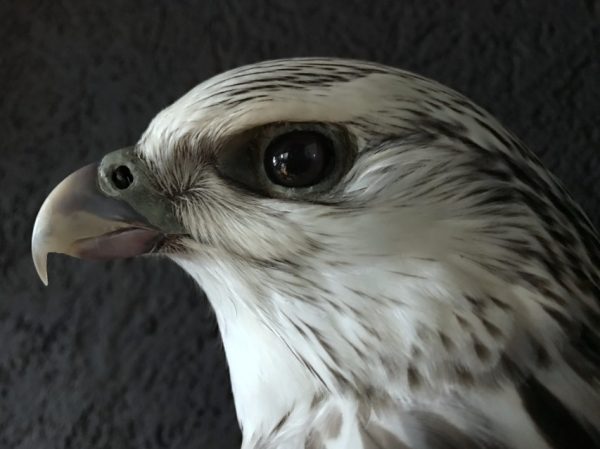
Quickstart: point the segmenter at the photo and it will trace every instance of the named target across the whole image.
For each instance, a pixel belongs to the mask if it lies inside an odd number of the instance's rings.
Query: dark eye
[[[333,165],[334,153],[332,142],[320,133],[312,131],[294,131],[275,138],[265,150],[264,159],[264,166],[267,176],[273,183],[287,187],[307,187],[317,184],[329,174]]]
[[[113,183],[115,187],[121,190],[127,189],[133,181],[133,176],[131,172],[127,166],[121,165],[116,168],[112,173],[111,178]]]
[[[330,194],[353,164],[356,153],[356,143],[352,135],[343,127],[332,123],[310,122],[276,122],[249,129],[232,137],[221,145],[215,155],[215,167],[221,177],[237,187],[265,197],[298,200],[315,200],[328,201]]]

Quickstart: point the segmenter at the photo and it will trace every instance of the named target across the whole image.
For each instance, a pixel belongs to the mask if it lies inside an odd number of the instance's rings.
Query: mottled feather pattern
[[[597,234],[581,210],[529,150],[485,111],[450,89],[416,75],[375,64],[347,60],[307,58],[266,62],[236,69],[202,83],[156,117],[136,147],[152,175],[156,188],[167,193],[191,237],[164,251],[204,287],[217,316],[226,351],[245,449],[272,448],[548,449],[600,447],[599,335],[597,329],[600,314],[598,266],[600,252]],[[218,159],[237,137],[266,125],[314,121],[344,128],[356,154],[351,167],[331,189],[305,200],[257,194],[233,184],[219,173]]]

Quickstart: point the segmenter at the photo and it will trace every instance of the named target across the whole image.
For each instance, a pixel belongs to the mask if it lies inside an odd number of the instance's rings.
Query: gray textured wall
[[[45,195],[65,174],[113,149],[133,143],[154,114],[203,79],[230,67],[267,58],[308,55],[329,55],[369,59],[420,72],[464,92],[492,112],[521,137],[565,183],[596,223],[600,225],[600,184],[597,176],[600,165],[600,3],[593,0],[485,1],[411,0],[365,1],[361,0],[281,1],[126,1],[118,2],[84,1],[38,2],[22,0],[0,4],[0,448],[235,448],[239,443],[226,366],[213,317],[198,288],[167,261],[141,260],[106,263],[84,263],[56,256],[50,259],[50,287],[44,288],[37,279],[31,262],[29,243],[33,219]]]

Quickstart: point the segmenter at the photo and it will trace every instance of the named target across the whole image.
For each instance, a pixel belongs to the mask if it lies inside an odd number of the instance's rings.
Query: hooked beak
[[[32,237],[32,257],[38,274],[44,284],[48,286],[47,263],[47,253],[61,253],[83,259],[96,260],[106,260],[132,257],[151,252],[160,245],[167,235],[181,233],[181,228],[176,222],[169,203],[156,192],[149,188],[146,175],[139,167],[139,161],[134,158],[131,148],[108,154],[100,164],[87,165],[68,176],[47,197],[36,217]],[[130,185],[120,183],[118,189],[111,185],[111,175],[117,167],[126,169],[131,178]]]

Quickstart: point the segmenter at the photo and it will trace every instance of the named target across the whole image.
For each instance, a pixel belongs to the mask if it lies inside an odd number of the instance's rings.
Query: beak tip
[[[45,215],[46,200],[37,215],[34,224],[31,242],[31,253],[35,269],[40,279],[45,286],[48,286],[47,263],[47,258],[48,252],[44,246],[45,239],[42,236],[43,224],[46,213]]]
[[[47,253],[39,253],[34,255],[34,265],[37,273],[40,279],[45,286],[48,286],[47,260]]]
[[[41,275],[40,278],[45,287],[48,287],[48,280],[47,275],[43,277]]]

